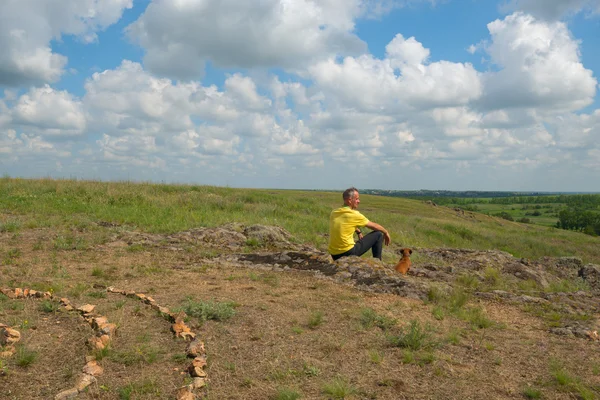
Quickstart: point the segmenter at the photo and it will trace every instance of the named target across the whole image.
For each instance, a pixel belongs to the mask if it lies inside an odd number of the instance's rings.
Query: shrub
[[[361,315],[360,319],[361,325],[365,328],[370,328],[376,326],[385,331],[391,328],[396,325],[397,320],[396,319],[379,315],[371,308],[363,308],[361,311]]]
[[[390,337],[389,339],[392,345],[399,347],[406,348],[410,350],[419,350],[423,348],[430,348],[434,346],[434,343],[429,332],[424,328],[423,328],[418,320],[411,320],[408,326],[403,327],[401,331],[398,335]]]
[[[235,315],[234,303],[230,302],[222,302],[200,301],[196,302],[191,299],[188,299],[184,307],[184,311],[190,316],[196,317],[203,322],[208,320],[223,321],[227,320]]]

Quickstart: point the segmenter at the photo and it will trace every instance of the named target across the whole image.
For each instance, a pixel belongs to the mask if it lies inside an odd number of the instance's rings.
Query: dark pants
[[[382,232],[378,231],[372,231],[361,239],[356,242],[353,248],[343,253],[335,255],[332,255],[333,259],[336,260],[342,257],[347,256],[360,256],[366,253],[370,249],[372,249],[372,253],[374,258],[382,259],[382,254],[383,242],[384,236]]]

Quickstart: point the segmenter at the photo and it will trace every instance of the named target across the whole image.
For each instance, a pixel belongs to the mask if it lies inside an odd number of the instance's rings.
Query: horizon
[[[498,0],[489,2],[448,0],[269,0],[258,3],[245,0],[63,0],[59,13],[43,5],[46,0],[25,0],[18,2],[0,2],[0,42],[5,50],[0,56],[0,174],[31,178],[161,182],[231,187],[327,190],[332,187],[377,187],[381,190],[418,190],[422,187],[454,188],[433,190],[574,193],[600,193],[600,83],[600,0]]]

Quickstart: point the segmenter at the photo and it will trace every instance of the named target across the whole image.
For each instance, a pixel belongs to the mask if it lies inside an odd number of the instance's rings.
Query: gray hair
[[[358,189],[354,188],[356,187],[352,187],[347,189],[343,192],[343,198],[344,202],[345,202],[350,199],[355,197],[355,193],[358,193]]]

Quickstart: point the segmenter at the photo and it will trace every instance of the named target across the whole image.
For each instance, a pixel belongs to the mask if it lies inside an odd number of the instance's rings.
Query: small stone
[[[77,392],[81,392],[84,390],[93,383],[94,383],[98,380],[95,377],[89,374],[81,374],[77,382],[75,388],[79,391]]]
[[[180,321],[175,323],[171,326],[171,330],[175,333],[175,337],[187,339],[192,339],[196,336],[195,335],[188,326],[184,323]]]
[[[136,292],[131,290],[129,291],[125,291],[124,295],[125,294],[128,297],[134,297],[136,294]]]
[[[108,324],[108,320],[106,317],[100,316],[101,317],[96,317],[92,319],[92,328],[96,330],[105,325]]]
[[[113,323],[109,323],[100,327],[99,332],[102,335],[107,335],[110,337],[112,337],[116,335],[117,326]]]
[[[11,357],[15,354],[16,350],[14,346],[6,346],[5,348],[4,346],[4,351],[0,352],[0,358],[7,358]]]
[[[140,300],[144,301],[146,300],[146,296],[144,294],[140,293],[136,293],[135,296]]]
[[[190,376],[195,377],[200,377],[202,378],[207,376],[206,372],[202,369],[206,366],[206,359],[203,357],[196,357],[189,366],[188,369]]]
[[[19,288],[15,288],[14,291],[16,299],[17,298],[23,298],[24,296],[23,289]]]
[[[190,387],[186,386],[179,389],[178,389],[176,397],[177,400],[195,400],[196,396],[192,393]]]
[[[87,314],[92,313],[96,306],[95,305],[87,304],[77,308],[77,310],[83,312],[81,313]]]
[[[200,356],[205,355],[205,346],[203,342],[199,340],[192,340],[194,341],[190,342],[186,348],[186,353],[188,357],[193,358]]]
[[[146,302],[150,304],[155,303],[155,301],[152,297],[148,296],[146,296]]]
[[[90,375],[94,376],[98,376],[103,374],[103,369],[95,360],[87,363],[83,368],[83,372]]]
[[[206,386],[206,378],[196,377],[195,377],[191,385],[193,389],[200,389]]]
[[[79,393],[79,392],[76,388],[73,388],[63,391],[56,395],[54,399],[57,400],[73,399],[77,397]]]
[[[67,306],[65,305],[69,305],[71,304],[69,299],[67,298],[61,298],[60,301],[61,304]]]
[[[65,305],[64,307],[66,311],[72,311],[75,309],[70,305]]]
[[[14,344],[20,341],[21,336],[20,332],[14,329],[7,327],[2,327],[4,328],[0,328],[0,345],[5,346],[9,345],[9,346]]]
[[[92,355],[86,355],[85,358],[86,365],[89,362],[97,360],[96,359],[96,357]]]

